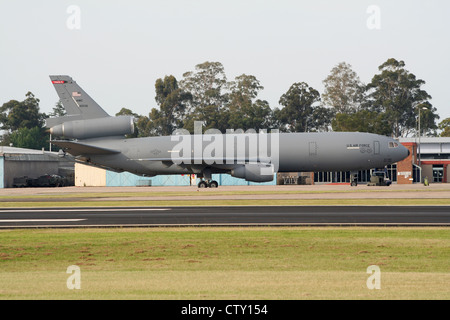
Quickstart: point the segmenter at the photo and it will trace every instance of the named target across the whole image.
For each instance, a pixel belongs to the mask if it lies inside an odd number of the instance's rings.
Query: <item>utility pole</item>
[[[419,143],[418,152],[418,163],[420,170],[420,183],[422,183],[422,175],[421,158],[421,149],[420,151],[421,145],[421,134],[422,136],[421,127],[421,110],[427,110],[427,108],[423,107],[422,108],[418,108],[419,113],[419,117],[418,128],[419,134],[418,139]]]

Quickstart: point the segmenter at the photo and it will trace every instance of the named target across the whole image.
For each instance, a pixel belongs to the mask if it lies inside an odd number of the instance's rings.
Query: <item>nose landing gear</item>
[[[353,172],[351,174],[351,178],[352,180],[350,185],[353,186],[355,186],[355,188],[358,184],[358,174]]]

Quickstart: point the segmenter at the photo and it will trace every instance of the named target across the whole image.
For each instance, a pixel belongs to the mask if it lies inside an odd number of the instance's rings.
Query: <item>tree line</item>
[[[156,107],[152,108],[148,115],[138,115],[128,108],[122,108],[116,115],[131,115],[135,116],[136,132],[128,137],[140,137],[170,135],[177,129],[186,129],[193,134],[195,121],[203,122],[203,131],[214,128],[224,133],[230,129],[278,130],[286,132],[356,131],[373,133],[395,137],[406,137],[416,134],[419,116],[423,135],[432,136],[450,136],[450,117],[438,124],[439,115],[436,108],[430,103],[431,97],[423,88],[426,83],[407,70],[404,62],[391,58],[378,67],[379,71],[367,85],[363,83],[350,64],[343,62],[337,64],[323,82],[325,91],[321,94],[305,82],[296,82],[279,98],[279,107],[272,108],[267,101],[257,98],[264,88],[258,79],[252,75],[243,74],[228,81],[223,65],[219,62],[205,62],[195,66],[195,70],[184,73],[179,81],[172,75],[157,79],[155,83],[155,97]],[[24,101],[12,100],[3,104],[0,110],[0,124],[4,132],[1,144],[35,149],[48,148],[49,138],[44,127],[44,118],[64,115],[64,109],[59,101],[50,115],[39,112],[39,100],[29,91]]]
[[[294,83],[279,99],[280,107],[272,108],[266,100],[259,99],[258,95],[264,88],[258,79],[252,75],[242,74],[231,81],[227,80],[223,65],[219,62],[207,62],[197,65],[194,71],[185,72],[179,81],[172,75],[156,80],[155,86],[157,107],[152,108],[148,116],[135,115],[130,109],[124,108],[116,115],[134,115],[138,119],[136,136],[146,136],[169,135],[176,129],[184,128],[192,133],[194,121],[202,121],[204,131],[214,128],[224,132],[228,129],[256,129],[278,129],[283,132],[361,131],[396,137],[407,137],[416,133],[420,111],[422,135],[437,136],[440,128],[445,136],[450,129],[446,129],[449,121],[444,120],[439,128],[437,109],[430,103],[431,97],[423,88],[425,82],[406,70],[404,61],[389,59],[379,67],[379,73],[374,76],[369,84],[364,84],[349,64],[344,62],[335,66],[324,81],[324,90],[322,94],[305,82]]]

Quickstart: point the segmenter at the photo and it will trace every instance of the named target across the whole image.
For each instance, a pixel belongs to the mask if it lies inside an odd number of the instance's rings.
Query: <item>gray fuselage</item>
[[[364,133],[334,132],[332,133],[302,133],[256,134],[192,135],[186,136],[165,136],[127,139],[113,138],[106,138],[85,140],[81,142],[94,146],[116,150],[122,152],[114,155],[91,155],[84,159],[89,163],[106,167],[121,171],[126,171],[141,175],[180,174],[199,173],[206,169],[214,173],[229,173],[232,168],[251,162],[274,163],[276,172],[354,171],[375,168],[383,168],[387,165],[395,163],[408,156],[408,150],[394,139],[374,134]],[[245,141],[245,147],[241,144]]]

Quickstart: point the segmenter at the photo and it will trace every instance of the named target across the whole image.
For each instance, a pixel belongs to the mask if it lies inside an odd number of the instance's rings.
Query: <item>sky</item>
[[[267,100],[272,108],[279,107],[279,99],[294,82],[305,82],[323,94],[323,80],[329,75],[332,68],[341,62],[348,62],[364,83],[369,83],[381,64],[390,58],[404,61],[408,70],[427,83],[423,88],[432,96],[431,102],[442,120],[450,116],[450,103],[448,85],[450,70],[450,1],[446,0],[340,0],[272,0],[230,0],[226,1],[208,0],[98,0],[94,1],[60,0],[0,0],[0,105],[12,99],[22,101],[29,90],[39,99],[41,112],[50,113],[59,99],[48,75],[69,75],[112,116],[124,107],[146,116],[156,104],[154,86],[157,79],[172,74],[180,81],[185,72],[195,70],[195,66],[206,61],[214,61],[223,63],[228,81],[242,74],[254,75],[264,88],[257,98]]]

